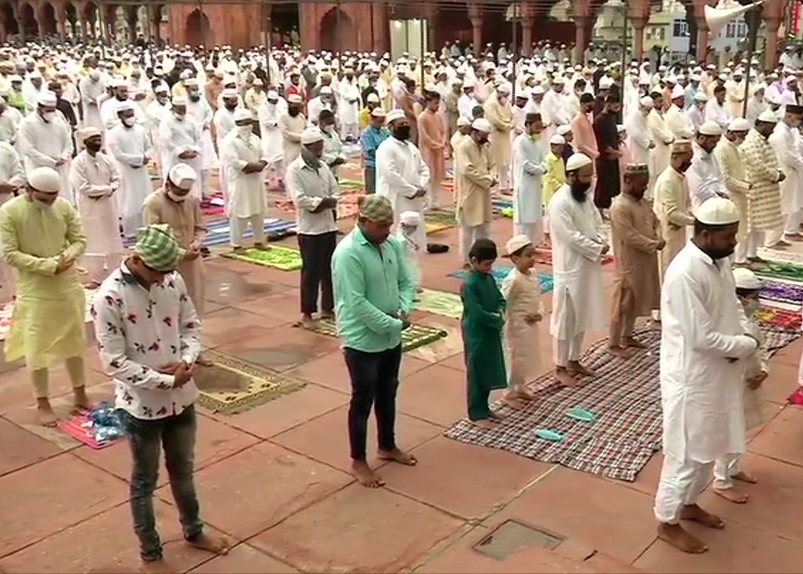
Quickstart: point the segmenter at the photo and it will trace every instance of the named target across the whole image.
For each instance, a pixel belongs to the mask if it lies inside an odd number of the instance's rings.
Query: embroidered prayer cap
[[[50,107],[52,106],[56,106],[57,98],[55,94],[51,91],[45,91],[40,94],[38,101],[38,105]]]
[[[592,160],[587,155],[578,152],[570,156],[566,162],[565,168],[566,172],[570,172],[578,170],[583,167],[593,164]]]
[[[506,254],[509,256],[517,252],[527,246],[532,245],[532,241],[525,235],[521,234],[515,236],[508,240],[505,246]]]
[[[705,121],[698,129],[698,134],[706,136],[722,136],[722,130],[721,126],[717,123],[713,121]]]
[[[701,91],[698,91],[694,96],[694,100],[697,102],[707,102],[708,98],[707,94]]]
[[[457,121],[457,126],[459,127],[463,127],[471,125],[471,121],[467,118],[464,116],[460,116]]]
[[[188,98],[184,96],[177,96],[172,99],[172,104],[174,107],[181,106],[187,106],[188,104]]]
[[[400,109],[394,109],[386,114],[386,120],[389,124],[397,120],[402,119],[406,117],[404,111]]]
[[[154,88],[154,92],[155,94],[162,93],[167,93],[169,90],[166,84],[159,84]]]
[[[572,128],[570,124],[565,124],[558,126],[556,129],[556,134],[559,135],[564,136],[569,133],[572,132]]]
[[[373,194],[362,196],[358,202],[359,211],[359,215],[370,221],[378,223],[392,223],[394,218],[392,205],[389,199],[382,195]]]
[[[741,118],[735,118],[728,124],[728,131],[735,132],[745,132],[749,131],[750,127],[748,120]]]
[[[551,145],[563,145],[567,142],[565,142],[565,138],[562,135],[556,134],[550,138],[549,143]]]
[[[250,111],[246,108],[236,108],[233,114],[233,119],[235,123],[239,121],[252,120],[252,115]]]
[[[475,130],[483,133],[490,134],[492,130],[492,126],[489,121],[484,118],[477,118],[472,122],[471,127]]]
[[[685,92],[683,88],[680,84],[676,84],[672,91],[671,95],[671,99],[673,100],[678,98],[685,97]]]
[[[624,173],[632,175],[640,174],[649,175],[649,169],[648,164],[642,163],[632,163],[626,165]]]
[[[400,224],[411,227],[418,227],[421,223],[421,217],[419,213],[414,211],[406,211],[401,213],[399,217]]]
[[[757,119],[758,122],[771,123],[778,123],[778,118],[776,114],[771,110],[767,109],[760,114]]]
[[[695,219],[704,225],[721,226],[737,223],[740,221],[740,214],[738,209],[734,203],[728,199],[720,197],[712,197],[703,202],[694,213]]]
[[[98,129],[93,127],[86,127],[78,130],[77,135],[80,142],[84,142],[90,138],[98,136],[102,136],[102,132]]]
[[[293,104],[302,104],[303,102],[303,98],[298,94],[290,94],[287,98],[288,103]]]
[[[59,174],[55,169],[48,167],[37,167],[29,172],[27,176],[28,186],[37,191],[45,193],[57,193],[60,191],[61,181]]]
[[[222,92],[222,98],[237,98],[239,95],[236,89],[224,89]]]
[[[369,103],[379,103],[380,101],[379,96],[375,93],[371,92],[373,93],[368,94],[366,101]]]
[[[737,267],[732,270],[735,285],[737,289],[752,290],[758,290],[762,288],[763,282],[756,276],[754,272],[749,269],[741,267]]]
[[[169,224],[153,224],[139,229],[134,250],[142,259],[146,266],[158,272],[169,272],[175,270],[181,259],[181,251],[175,235]]]
[[[178,163],[171,168],[168,173],[168,177],[169,181],[182,190],[190,190],[196,181],[197,179],[197,173],[192,167],[185,163]]]
[[[323,141],[323,135],[319,128],[315,127],[306,127],[302,132],[300,137],[302,145],[310,145],[319,142]]]
[[[687,140],[676,140],[671,144],[670,149],[670,154],[691,153],[692,151],[692,145],[691,141]]]

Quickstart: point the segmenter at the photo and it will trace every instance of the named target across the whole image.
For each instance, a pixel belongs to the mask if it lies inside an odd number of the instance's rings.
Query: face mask
[[[185,118],[185,114],[181,114],[174,112],[173,114],[177,121],[184,121]]]
[[[747,300],[744,304],[744,310],[746,317],[750,317],[757,311],[760,306],[760,302],[755,300]]]
[[[182,196],[178,195],[171,191],[168,191],[167,194],[170,199],[175,202],[180,203],[184,202],[186,198],[186,196]]]
[[[242,136],[246,136],[251,133],[253,131],[251,126],[249,125],[245,125],[247,126],[236,126],[237,133]]]
[[[399,126],[394,128],[392,132],[393,136],[397,139],[401,141],[405,141],[409,139],[411,130],[410,126]]]
[[[94,152],[98,152],[101,148],[101,144],[98,142],[93,142],[91,143],[86,143],[85,146],[88,151]]]
[[[51,122],[55,117],[56,116],[56,112],[46,112],[42,113],[42,118],[47,122]]]
[[[199,94],[194,93],[189,95],[189,99],[194,102],[196,102],[200,100],[200,94]]]
[[[52,204],[47,203],[37,199],[33,199],[33,204],[36,209],[40,211],[44,211],[52,207]]]
[[[132,127],[135,123],[135,118],[133,117],[126,117],[121,120],[123,124],[127,127]]]

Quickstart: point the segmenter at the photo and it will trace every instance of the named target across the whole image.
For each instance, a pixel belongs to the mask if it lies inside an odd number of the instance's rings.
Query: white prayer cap
[[[565,124],[558,126],[556,129],[556,133],[559,135],[564,136],[568,133],[572,132],[572,129],[571,124]]]
[[[253,119],[250,111],[246,108],[241,107],[235,109],[233,113],[233,118],[234,122]]]
[[[77,131],[77,135],[80,142],[84,142],[88,139],[92,137],[98,136],[102,136],[102,132],[98,129],[93,127],[86,127]]]
[[[532,241],[527,236],[522,234],[523,235],[517,235],[508,240],[505,246],[506,254],[509,256],[518,251],[529,245],[532,245]]]
[[[301,141],[302,145],[310,145],[319,142],[323,141],[323,136],[319,128],[315,127],[306,127],[301,134]]]
[[[654,102],[652,98],[648,96],[645,96],[641,98],[639,102],[640,106],[647,108],[651,108],[654,107]]]
[[[463,82],[459,78],[455,77],[450,80],[450,85],[454,86],[457,85],[461,85]]]
[[[736,288],[738,289],[753,290],[758,290],[762,288],[763,282],[756,276],[754,272],[749,269],[742,267],[735,267],[732,272]]]
[[[570,172],[575,171],[583,167],[593,164],[592,160],[587,155],[578,152],[570,156],[566,162],[565,168],[566,172]]]
[[[55,106],[57,102],[56,96],[53,92],[49,91],[45,91],[40,94],[38,101],[38,105],[45,106]]]
[[[188,104],[188,98],[184,96],[177,96],[172,99],[172,104],[174,107],[179,106],[187,106]]]
[[[551,145],[563,145],[567,142],[565,142],[565,138],[562,135],[556,134],[550,138],[549,143]]]
[[[728,225],[740,222],[740,213],[736,205],[729,199],[721,197],[712,197],[703,202],[694,213],[695,219],[705,225]]]
[[[470,88],[474,89],[475,83],[473,79],[467,78],[463,83],[463,89]]]
[[[460,127],[464,127],[470,125],[471,125],[471,121],[467,118],[464,116],[460,116],[457,121],[457,126]]]
[[[60,191],[61,183],[60,177],[57,171],[49,167],[39,167],[30,171],[27,176],[28,185],[35,190],[46,193],[57,193]]]
[[[492,126],[490,122],[484,118],[477,118],[472,122],[471,126],[473,129],[483,133],[490,134],[492,130]]]
[[[123,102],[120,102],[117,106],[116,112],[118,113],[131,110],[135,110],[134,105],[131,101],[127,100]]]
[[[685,97],[685,92],[683,88],[680,84],[676,84],[671,93],[671,99],[673,100],[677,98]]]
[[[666,77],[665,80],[666,83],[677,84],[677,79],[675,76],[671,75]]]
[[[530,96],[532,91],[531,88],[525,86],[525,87],[515,93],[517,94],[515,96],[518,100],[519,98],[528,99]]]
[[[394,109],[386,114],[386,120],[389,124],[399,119],[402,119],[406,117],[404,111],[400,109]]]
[[[561,76],[557,75],[551,80],[552,85],[556,85],[558,84],[562,85],[565,84],[565,79]],[[602,83],[601,81],[600,84]]]
[[[237,98],[239,95],[236,89],[224,89],[222,92],[222,97],[225,98]]]
[[[796,76],[792,75],[790,75],[785,78],[785,83],[790,83],[797,80]]]
[[[507,83],[503,83],[497,87],[496,90],[501,94],[505,95],[509,95],[511,92],[511,88],[509,84]]]
[[[182,84],[186,87],[195,87],[199,86],[199,81],[195,78],[188,78],[184,80],[183,79]]]
[[[301,95],[299,94],[290,94],[287,98],[288,103],[293,104],[301,104],[303,103],[303,99]]]
[[[418,227],[421,223],[421,217],[419,213],[414,211],[405,211],[399,215],[399,220],[402,225],[413,227],[413,226]]]
[[[167,85],[163,84],[158,84],[154,89],[154,93],[166,93],[169,91]]]
[[[626,126],[623,124],[617,124],[616,128],[618,133],[622,133],[622,132],[626,131]]]
[[[741,118],[734,118],[729,124],[728,131],[735,132],[744,132],[749,131],[750,127],[748,120]]]
[[[531,93],[534,95],[541,95],[545,93],[544,87],[540,85],[536,85],[531,89]]]
[[[366,99],[368,103],[379,103],[380,101],[379,96],[375,93],[371,92],[373,93],[369,93]]]
[[[189,191],[197,180],[197,173],[192,167],[185,163],[178,163],[169,170],[168,177],[170,182],[180,189]]]
[[[378,106],[371,111],[371,116],[374,117],[380,118],[384,118],[386,117],[386,113],[385,112],[381,107]]]
[[[614,82],[612,79],[606,76],[604,76],[599,80],[599,85],[600,89],[607,89],[613,86]]]
[[[705,121],[698,129],[698,134],[706,136],[718,136],[722,135],[722,129],[719,124],[714,121]]]
[[[279,93],[274,90],[269,90],[266,95],[267,99],[272,100],[278,100],[279,98]]]
[[[333,91],[331,87],[329,86],[322,86],[320,89],[320,94],[323,95],[332,95]]]
[[[772,123],[778,123],[778,117],[774,111],[768,109],[764,111],[758,116],[757,120],[761,122]]]
[[[708,98],[707,94],[701,91],[698,91],[694,96],[694,100],[697,102],[707,102]]]

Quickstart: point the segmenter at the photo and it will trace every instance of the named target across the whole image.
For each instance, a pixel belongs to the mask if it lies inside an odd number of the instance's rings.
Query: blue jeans
[[[153,497],[158,481],[160,450],[164,450],[166,467],[173,496],[180,515],[184,538],[189,541],[197,540],[203,534],[203,524],[199,517],[199,505],[193,480],[194,464],[194,452],[197,422],[194,406],[190,406],[179,414],[160,419],[146,420],[136,418],[124,410],[120,412],[131,451],[133,464],[130,488],[130,503],[135,532],[139,540],[141,558],[145,561],[159,560],[163,556],[161,540],[156,530]]]

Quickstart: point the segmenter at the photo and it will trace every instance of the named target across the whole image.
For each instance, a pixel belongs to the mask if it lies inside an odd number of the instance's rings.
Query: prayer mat
[[[798,265],[791,263],[774,262],[770,261],[762,262],[749,262],[743,266],[751,270],[759,276],[770,278],[783,279],[799,283],[803,283],[803,265]]]
[[[507,218],[513,218],[513,201],[510,199],[504,199],[496,198],[492,200],[492,208],[494,212],[498,213]]]
[[[453,211],[435,211],[426,214],[425,219],[428,225],[431,224],[445,225],[451,228],[457,226],[457,222]]]
[[[445,231],[451,228],[452,226],[445,223],[433,222],[427,221],[426,226],[427,234],[433,234]]]
[[[402,351],[407,352],[429,344],[447,336],[446,332],[438,328],[426,325],[416,324],[412,324],[402,332]],[[335,321],[328,319],[319,319],[315,324],[314,331],[320,334],[333,337],[338,337],[337,329]]]
[[[92,431],[88,411],[74,415],[68,420],[60,422],[58,426],[64,433],[94,450],[100,450],[113,445],[120,441],[123,437],[118,438],[104,442],[99,442]]]
[[[553,263],[552,257],[552,253],[551,249],[547,250],[543,248],[538,248],[536,252],[535,260],[537,264],[550,265],[550,267]],[[613,256],[607,255],[603,258],[602,264],[605,265],[612,263],[614,260]]]
[[[551,372],[537,379],[530,387],[535,397],[525,408],[517,411],[498,402],[492,407],[507,416],[491,430],[482,430],[464,419],[454,424],[445,434],[449,438],[465,443],[508,451],[528,458],[552,464],[557,463],[572,469],[630,482],[634,479],[662,444],[662,420],[659,366],[660,330],[640,329],[635,335],[648,347],[627,360],[612,356],[606,351],[607,340],[598,341],[583,354],[582,362],[597,373],[594,378],[586,378],[582,387],[572,388],[561,386]],[[580,408],[595,414],[595,422],[580,422],[568,416],[571,410]],[[538,430],[548,430],[564,436],[562,441],[550,441],[536,436]]]
[[[211,216],[224,214],[225,210],[225,201],[221,193],[218,192],[209,197],[203,198],[201,201],[201,207],[204,215]]]
[[[755,312],[754,318],[763,326],[780,328],[789,331],[800,331],[803,318],[800,310],[794,311],[763,305]]]
[[[803,266],[803,254],[798,253],[791,251],[785,251],[769,248],[759,248],[757,251],[758,256],[766,260],[783,263],[789,263]]]
[[[223,257],[231,259],[268,267],[272,267],[284,271],[293,271],[301,269],[302,263],[300,252],[294,249],[281,246],[272,246],[270,250],[266,251],[253,248],[246,249],[243,253],[238,253],[230,251],[221,254]]]
[[[434,290],[425,289],[416,295],[415,308],[417,310],[454,319],[460,319],[463,311],[463,306],[459,295],[454,293]]]
[[[759,323],[763,335],[765,339],[765,348],[770,357],[778,351],[795,341],[803,334],[799,329],[797,330]]]
[[[539,284],[541,289],[541,293],[544,294],[550,293],[554,287],[554,279],[552,274],[548,273],[538,273]],[[500,283],[505,279],[512,268],[511,266],[497,266],[493,268],[492,273],[497,282]],[[463,270],[458,271],[448,275],[461,280],[464,280],[468,277],[469,271]]]
[[[341,196],[341,201],[338,202],[337,211],[337,218],[338,220],[356,216],[359,210],[356,199],[364,194],[356,193]],[[296,212],[294,204],[286,198],[276,199],[274,203],[276,207],[288,213],[295,214]]]
[[[230,244],[230,236],[229,221],[225,219],[208,222],[208,232],[203,245],[206,247],[213,247]],[[268,241],[276,241],[289,236],[297,234],[297,230],[295,221],[286,221],[275,218],[266,218],[264,222],[264,227]],[[125,248],[132,248],[135,243],[135,238],[128,238],[123,240]],[[244,239],[251,239],[254,235],[249,225],[244,234]]]
[[[0,307],[0,341],[5,341],[11,326],[11,320],[14,309],[14,302],[10,301],[1,306]],[[85,313],[85,323],[92,323],[91,310],[96,289],[91,289],[85,288],[85,298],[86,302]]]
[[[769,301],[794,305],[799,305],[803,304],[803,285],[799,284],[769,280],[765,280],[760,293],[760,298]]]
[[[338,182],[338,186],[342,193],[353,193],[361,191],[364,191],[365,187],[363,182],[361,180],[349,179],[340,179]]]
[[[196,366],[194,380],[199,390],[198,404],[214,412],[229,415],[238,414],[292,392],[299,390],[306,385],[303,381],[290,377],[268,368],[251,364],[230,356],[211,350],[204,350],[204,358],[212,362],[212,366]]]

